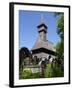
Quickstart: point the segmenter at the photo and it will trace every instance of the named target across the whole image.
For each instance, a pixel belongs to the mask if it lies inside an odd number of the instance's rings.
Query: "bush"
[[[51,64],[47,64],[45,72],[45,77],[48,78],[53,77],[53,70],[51,66]]]
[[[62,67],[57,67],[55,68],[56,67],[53,68],[54,72],[54,77],[63,77],[64,75],[64,71],[60,68]]]
[[[32,74],[32,78],[40,78],[41,76],[42,75],[38,72],[39,73],[34,73]]]
[[[45,76],[46,78],[55,77],[63,77],[64,76],[64,72],[61,68],[61,67],[56,66],[58,65],[52,64],[54,65],[50,64],[47,64],[45,72]]]
[[[38,72],[39,73],[32,73],[31,69],[30,68],[26,68],[22,71],[20,70],[19,78],[22,79],[29,79],[36,78],[40,78],[41,76],[42,75]]]
[[[22,73],[22,79],[27,79],[31,78],[32,74],[32,72],[30,68],[25,68]]]

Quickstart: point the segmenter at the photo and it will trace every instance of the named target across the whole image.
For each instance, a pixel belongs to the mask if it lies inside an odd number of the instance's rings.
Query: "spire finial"
[[[44,17],[42,13],[41,15],[41,23],[45,22],[44,21]]]

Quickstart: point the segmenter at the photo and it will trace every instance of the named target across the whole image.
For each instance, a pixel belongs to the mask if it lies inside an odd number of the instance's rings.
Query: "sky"
[[[47,40],[48,40],[55,44],[59,41],[59,37],[56,31],[57,31],[57,22],[58,18],[56,16],[55,18],[55,13],[53,12],[37,11],[28,11],[20,10],[19,13],[19,48],[23,47],[27,47],[30,51],[31,50],[36,41],[38,37],[38,31],[37,26],[40,24],[41,20],[41,16],[43,16],[44,20],[44,22],[47,26],[48,27],[47,31],[47,35],[45,36],[47,36]]]

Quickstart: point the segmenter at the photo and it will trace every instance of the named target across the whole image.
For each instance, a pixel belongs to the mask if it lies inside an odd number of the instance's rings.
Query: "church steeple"
[[[38,35],[39,33],[38,37],[39,36],[36,41],[34,45],[31,50],[32,50],[32,55],[34,56],[38,56],[36,57],[40,59],[41,58],[45,58],[49,56],[50,55],[54,56],[53,55],[55,54],[54,49],[53,43],[49,42],[46,37],[47,29],[47,27],[44,20],[43,16],[41,16],[40,23],[37,27],[38,29]]]
[[[44,22],[44,18],[42,14],[41,17],[41,21],[39,25],[37,26],[39,35],[39,39],[45,41],[46,41],[46,39],[47,27]]]

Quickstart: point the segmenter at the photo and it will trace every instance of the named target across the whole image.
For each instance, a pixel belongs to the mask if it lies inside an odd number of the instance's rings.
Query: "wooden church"
[[[37,56],[37,58],[48,58],[50,54],[52,56],[50,57],[55,57],[55,53],[54,44],[51,42],[47,40],[46,36],[48,27],[47,26],[44,21],[43,15],[42,17],[41,15],[41,20],[39,25],[37,26],[38,32],[38,38],[35,43],[31,50],[32,51],[32,55],[35,56]]]

